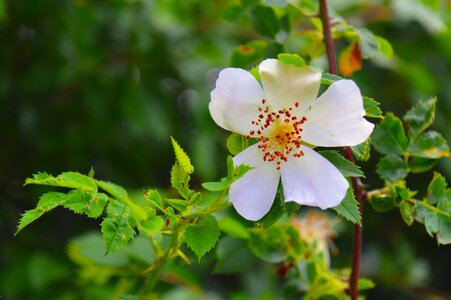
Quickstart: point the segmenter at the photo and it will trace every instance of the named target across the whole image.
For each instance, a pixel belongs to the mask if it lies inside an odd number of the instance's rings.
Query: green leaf
[[[67,195],[63,193],[55,192],[48,192],[41,196],[36,208],[31,210],[26,211],[22,216],[19,222],[17,230],[15,234],[17,234],[24,228],[33,222],[46,213],[55,208],[63,204],[67,199]]]
[[[218,224],[215,217],[211,215],[201,216],[197,223],[188,226],[185,231],[185,241],[189,248],[191,248],[198,257],[199,261],[203,256],[215,246],[218,240],[220,232]]]
[[[371,138],[368,138],[366,141],[356,146],[354,146],[350,147],[352,151],[355,158],[360,161],[367,161],[370,157],[370,152],[371,148],[370,146],[371,142]]]
[[[245,148],[243,138],[243,136],[237,133],[233,133],[227,138],[226,145],[228,150],[232,155],[236,155],[241,152]]]
[[[171,170],[171,183],[172,187],[176,189],[183,198],[188,199],[194,194],[194,190],[193,192],[189,187],[189,184],[190,176],[185,172],[184,171],[176,161]]]
[[[408,140],[402,124],[401,120],[395,116],[391,113],[387,113],[385,117],[381,122],[376,128],[373,133],[373,140],[372,144],[376,150],[383,154],[396,154],[401,155],[407,150],[408,144]]]
[[[385,57],[389,59],[393,57],[394,51],[392,46],[389,41],[382,37],[375,35],[374,36],[374,37],[377,42],[379,46],[379,50]]]
[[[366,115],[364,116],[371,118],[383,118],[383,115],[381,110],[379,106],[381,104],[372,98],[365,96],[363,96],[363,105],[366,112]]]
[[[431,169],[435,166],[438,161],[439,160],[433,159],[429,159],[417,157],[412,157],[408,164],[409,164],[409,168],[410,172],[415,173],[422,173],[427,171]]]
[[[361,291],[371,289],[375,287],[376,286],[374,282],[372,280],[365,278],[359,278],[358,281],[358,290]]]
[[[259,5],[253,9],[251,14],[251,18],[252,24],[257,33],[265,37],[269,38],[274,39],[276,35],[280,30],[280,26],[279,21],[273,9],[269,7]]]
[[[436,205],[440,203],[442,204],[447,201],[451,201],[451,199],[446,199],[447,197],[447,183],[445,178],[439,173],[435,172],[432,180],[428,186],[427,203],[429,204]]]
[[[334,210],[341,216],[352,223],[361,225],[361,217],[357,201],[356,200],[352,189],[353,188],[349,187],[345,196],[345,197],[339,205],[332,208]]]
[[[431,159],[438,159],[444,157],[451,157],[451,153],[449,151],[449,147],[447,142],[445,138],[439,133],[435,131],[428,131],[423,134],[419,136],[414,140],[411,143],[409,147],[410,154],[413,156]]]
[[[343,78],[337,75],[328,73],[322,73],[321,82],[321,84],[326,85],[330,85],[334,83],[335,81],[342,80]]]
[[[175,140],[175,139],[171,137],[172,146],[173,146],[176,158],[177,161],[179,165],[186,174],[192,174],[194,170],[194,168],[192,165],[189,157]]]
[[[65,172],[55,177],[45,173],[39,173],[33,176],[33,178],[26,178],[25,185],[31,184],[52,186],[63,187],[68,188],[79,189],[87,191],[97,192],[97,186],[94,179],[82,174],[75,172]]]
[[[150,238],[154,233],[158,232],[162,229],[164,225],[164,221],[162,217],[154,215],[150,215],[147,221],[146,221],[139,226],[139,228],[140,232],[145,234],[146,236]]]
[[[435,233],[437,233],[439,230],[439,221],[438,216],[436,212],[431,211],[427,213],[425,219],[425,226],[426,230],[431,237],[434,237]]]
[[[276,226],[273,226],[265,229],[261,229],[261,228],[250,231],[249,245],[253,253],[258,257],[267,262],[274,263],[278,263],[283,261],[287,258],[283,251],[285,248],[286,236],[281,228]]]
[[[372,206],[376,211],[381,212],[385,212],[390,210],[394,208],[395,206],[395,198],[387,195],[377,195],[370,198],[369,197],[369,201]]]
[[[163,206],[162,199],[160,194],[157,190],[153,189],[155,190],[148,190],[144,195],[147,200],[149,200],[149,202],[150,206],[161,211],[163,211]]]
[[[224,232],[233,237],[241,238],[244,239],[248,239],[249,237],[249,233],[245,225],[244,225],[237,220],[229,216],[224,216],[219,222],[219,226],[220,230]]]
[[[420,101],[413,106],[405,115],[403,119],[407,124],[408,132],[409,136],[413,138],[417,136],[431,126],[435,118],[436,100],[438,100],[435,97]]]
[[[77,189],[78,190],[73,190],[67,194],[67,199],[63,205],[66,208],[71,210],[76,213],[85,214],[89,217],[93,218],[97,218],[101,215],[106,204],[108,200],[108,196],[106,194],[100,193],[87,192]]]
[[[399,207],[401,214],[402,217],[405,223],[410,226],[413,223],[414,219],[414,206],[405,200],[400,203]]]
[[[214,269],[214,273],[222,273],[226,274],[243,272],[251,270],[254,266],[257,261],[255,257],[250,251],[245,240],[238,239],[230,237],[225,237],[218,244],[216,253],[217,257],[217,262]]]
[[[268,228],[270,227],[278,221],[283,215],[285,211],[284,208],[284,201],[281,195],[281,193],[280,188],[277,193],[274,201],[269,212],[261,219],[256,222],[263,228]]]
[[[107,210],[107,216],[101,224],[102,232],[103,236],[106,246],[106,253],[117,251],[124,247],[128,242],[136,234],[133,228],[136,225],[130,209],[127,205],[121,202],[117,201],[113,201],[109,203]]]
[[[278,54],[278,60],[279,60],[284,63],[290,65],[294,65],[298,67],[304,67],[305,65],[305,61],[303,58],[296,54],[284,53],[280,53],[282,54]]]
[[[405,178],[408,174],[407,167],[404,160],[399,156],[393,154],[389,154],[381,159],[377,165],[376,172],[384,179],[393,182]]]
[[[355,29],[359,36],[359,43],[362,54],[363,59],[368,59],[377,55],[380,49],[380,45],[374,34],[369,30],[365,28],[364,28]]]
[[[111,195],[115,198],[119,200],[124,200],[128,198],[128,194],[126,190],[122,187],[118,185],[111,182],[105,181],[97,180],[97,183],[99,187]]]
[[[180,212],[184,212],[189,204],[187,200],[177,199],[165,199],[167,203],[176,209]]]
[[[221,191],[226,189],[231,185],[232,181],[226,178],[222,178],[221,181],[217,182],[208,182],[202,183],[202,187],[207,190],[209,191],[216,192]]]
[[[352,162],[343,157],[338,151],[330,150],[324,150],[322,151],[318,151],[319,155],[320,154],[328,160],[337,167],[344,176],[355,177],[364,177],[364,175],[360,168]]]
[[[207,182],[202,184],[203,188],[207,189],[206,190],[215,192],[224,190],[230,187],[230,185],[243,176],[247,172],[252,169],[252,167],[245,165],[242,164],[234,168],[230,175],[230,168],[231,162],[233,167],[233,161],[231,157],[229,160],[228,158],[228,173],[229,173],[227,178],[222,178],[221,181],[217,182]]]

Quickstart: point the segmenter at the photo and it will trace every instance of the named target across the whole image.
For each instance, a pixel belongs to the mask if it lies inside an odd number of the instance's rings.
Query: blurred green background
[[[231,6],[238,1],[166,0],[72,0],[50,1],[0,0],[0,296],[4,299],[75,299],[77,266],[66,256],[66,245],[74,236],[97,227],[98,223],[60,209],[13,237],[20,213],[35,206],[41,188],[22,186],[25,178],[41,170],[56,174],[69,169],[87,173],[92,166],[98,178],[109,180],[138,191],[146,187],[167,187],[173,157],[169,136],[174,136],[192,157],[196,172],[195,182],[217,179],[224,174],[226,154],[225,139],[227,134],[215,125],[208,113],[209,93],[220,69],[229,66],[234,48],[260,37],[253,29],[246,11],[234,16]],[[372,0],[348,1],[331,1],[331,6],[354,26],[367,28],[392,42],[396,57],[389,61],[376,58],[363,63],[363,70],[352,75],[364,93],[380,101],[382,109],[401,115],[418,100],[435,95],[439,98],[435,128],[451,141],[451,35],[447,28],[451,23],[451,5],[449,1]],[[365,213],[363,275],[374,279],[379,287],[368,293],[369,299],[422,299],[434,292],[450,298],[450,247],[438,247],[421,225],[405,226],[397,211],[378,215],[368,205]],[[336,259],[338,266],[350,265],[352,231],[350,225],[336,242],[341,254]],[[240,287],[236,278],[211,275],[209,287],[217,297],[229,297],[225,287]],[[368,182],[377,188],[382,183],[374,174],[376,153],[365,168]],[[432,176],[432,172],[409,181],[411,186],[424,191]],[[275,284],[262,285],[270,278],[261,281],[261,294],[251,294],[260,299],[272,299],[270,287]],[[450,160],[439,163],[438,170],[451,179]],[[285,51],[302,53],[302,42],[285,45]],[[249,291],[256,283],[251,272],[246,278]],[[274,55],[281,45],[274,44],[274,49],[261,55]],[[316,64],[326,69],[325,57],[316,60]],[[284,1],[267,1],[267,4],[283,5]],[[337,42],[338,51],[347,43]]]

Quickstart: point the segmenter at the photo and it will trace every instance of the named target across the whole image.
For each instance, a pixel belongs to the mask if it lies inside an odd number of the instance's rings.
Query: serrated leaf
[[[197,223],[188,226],[185,231],[185,241],[187,245],[197,256],[199,260],[209,251],[215,246],[218,240],[220,232],[218,224],[215,217],[208,215],[206,216],[202,216]]]
[[[280,31],[280,26],[279,21],[273,9],[270,7],[259,5],[252,10],[251,14],[251,18],[252,24],[256,32],[265,37],[269,38],[274,39],[276,34]]]
[[[370,157],[370,152],[371,148],[370,146],[371,142],[371,138],[368,138],[366,141],[356,146],[354,146],[350,147],[352,151],[355,158],[360,161],[367,161]]]
[[[171,170],[171,183],[172,187],[176,189],[183,198],[188,199],[193,195],[194,191],[192,191],[189,187],[189,182],[190,178],[188,174],[182,170],[182,169],[176,161]]]
[[[334,210],[341,216],[352,223],[361,225],[361,217],[359,209],[358,204],[354,196],[352,188],[349,188],[343,200],[339,205],[332,208]]]
[[[435,118],[436,101],[437,99],[435,97],[420,101],[413,106],[405,115],[403,119],[408,125],[408,133],[412,138],[417,136],[431,126]]]
[[[108,200],[107,194],[99,193],[87,192],[77,189],[78,190],[73,190],[67,194],[67,199],[63,205],[66,208],[71,210],[76,213],[85,214],[89,217],[93,218],[97,218],[101,215],[106,204]]]
[[[178,163],[182,169],[186,174],[192,174],[194,170],[194,168],[192,165],[189,157],[185,152],[175,140],[175,139],[171,137],[171,142],[174,149],[175,155]]]
[[[363,96],[363,105],[366,112],[366,115],[364,116],[371,118],[383,118],[383,115],[381,110],[379,106],[381,104],[374,99],[366,96]]]
[[[94,179],[82,174],[75,172],[65,172],[55,177],[45,173],[39,173],[33,176],[33,178],[26,178],[25,185],[29,184],[44,185],[62,187],[68,188],[79,189],[87,191],[97,192],[97,186]]]
[[[258,260],[255,257],[250,251],[245,240],[238,239],[230,237],[225,237],[218,244],[216,253],[217,257],[217,262],[214,269],[214,273],[222,273],[227,274],[244,272],[252,269],[252,268]]]
[[[405,178],[408,174],[407,167],[404,160],[400,156],[389,154],[381,159],[377,165],[376,172],[384,179],[393,182]]]
[[[305,65],[305,60],[297,54],[283,53],[279,54],[278,55],[278,60],[286,64],[291,65],[289,64],[294,65],[298,67],[304,67]]]
[[[124,247],[128,242],[136,234],[133,228],[136,224],[129,207],[125,204],[121,202],[117,201],[113,201],[109,203],[107,210],[107,216],[101,224],[103,237],[106,245],[106,253],[117,251]]]
[[[124,200],[128,198],[128,194],[126,190],[122,187],[114,183],[106,181],[97,180],[97,183],[99,187],[111,195],[115,198],[119,200]]]
[[[395,116],[391,113],[387,113],[385,117],[381,122],[376,128],[373,133],[373,142],[372,144],[377,151],[383,154],[394,154],[401,155],[407,150],[408,144],[408,140],[405,132],[401,120]]]
[[[449,147],[447,142],[445,138],[439,133],[431,130],[424,133],[419,136],[412,141],[409,147],[410,154],[413,156],[431,159],[438,159],[444,157],[451,157],[451,153],[449,151]]]
[[[342,156],[338,151],[330,150],[324,150],[322,151],[318,151],[319,155],[320,154],[328,160],[337,167],[344,176],[355,177],[364,177],[363,173],[358,166],[353,163]]]
[[[22,216],[19,222],[15,235],[17,234],[24,228],[33,222],[46,213],[55,208],[63,204],[67,199],[67,195],[63,193],[55,192],[48,192],[41,196],[36,208],[31,210],[26,211]]]
[[[399,207],[401,214],[402,217],[405,223],[410,226],[413,223],[414,219],[414,206],[408,202],[406,201],[401,201]]]

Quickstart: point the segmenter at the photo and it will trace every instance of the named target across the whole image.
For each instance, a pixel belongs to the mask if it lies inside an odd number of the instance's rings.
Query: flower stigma
[[[299,107],[299,102],[295,102],[294,106],[276,111],[272,111],[269,106],[265,106],[266,100],[262,99],[262,105],[258,109],[260,113],[257,120],[252,121],[252,125],[256,128],[251,130],[246,138],[256,137],[259,142],[258,148],[263,152],[263,160],[271,162],[276,161],[276,169],[280,170],[282,161],[287,162],[289,155],[298,158],[305,155],[301,147],[301,134],[303,130],[301,126],[308,120],[304,115],[300,118],[292,112]]]

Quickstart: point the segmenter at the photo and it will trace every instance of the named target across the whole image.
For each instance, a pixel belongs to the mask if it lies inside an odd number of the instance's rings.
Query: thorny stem
[[[362,227],[357,224],[354,227],[354,241],[353,250],[352,271],[349,280],[349,289],[348,294],[350,295],[352,300],[358,300],[358,282],[360,270],[362,246]],[[331,30],[331,23],[329,17],[327,5],[327,0],[320,0],[320,15],[323,25],[323,31],[329,65],[329,73],[337,75],[337,70],[334,46]],[[359,208],[363,224],[363,203],[367,196],[367,193],[358,177],[353,177],[351,178],[354,191],[354,195],[359,204]],[[351,150],[348,146],[344,151],[344,155],[349,161],[354,162],[354,158]]]

